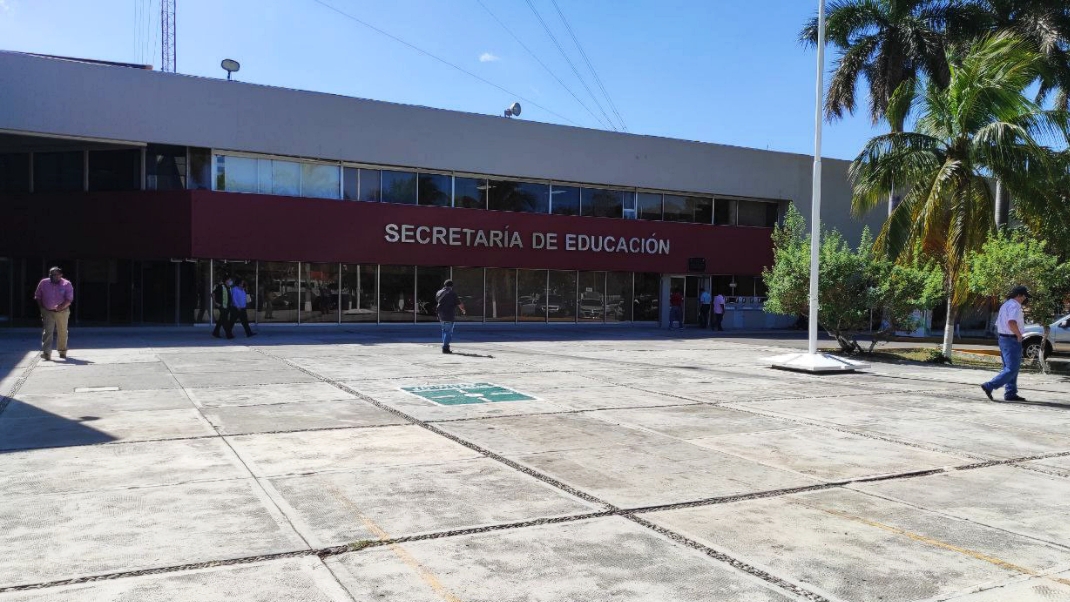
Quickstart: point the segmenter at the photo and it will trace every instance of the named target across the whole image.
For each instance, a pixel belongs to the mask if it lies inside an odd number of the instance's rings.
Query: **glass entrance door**
[[[688,275],[684,276],[670,276],[670,296],[673,291],[679,290],[684,296],[683,321],[685,325],[698,325],[700,320],[699,303],[700,290],[704,288],[709,290],[709,278],[705,276],[697,276]]]

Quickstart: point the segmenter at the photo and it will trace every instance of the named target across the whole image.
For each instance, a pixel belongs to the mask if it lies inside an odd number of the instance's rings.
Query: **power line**
[[[551,0],[555,9],[570,35],[578,50],[593,75],[598,86],[610,105],[611,109],[620,122],[623,129],[627,132],[627,127],[615,104],[602,82],[597,72],[582,47],[578,39],[559,6],[556,0]]]
[[[534,5],[531,0],[525,0],[527,4],[537,18],[541,25],[553,42],[583,86],[594,101],[599,110],[615,132],[617,128],[612,124],[612,120],[608,115],[579,72],[551,30]]]
[[[512,92],[463,68],[416,46],[362,20],[339,9],[321,0],[311,0],[343,16],[414,50],[426,56],[444,64],[471,77],[523,101],[563,120],[573,125],[580,126],[580,124],[537,103]]]
[[[601,120],[552,70],[527,46],[490,10],[482,0],[475,0],[519,45],[531,55],[540,66],[545,70],[582,106],[601,127],[611,127]]]

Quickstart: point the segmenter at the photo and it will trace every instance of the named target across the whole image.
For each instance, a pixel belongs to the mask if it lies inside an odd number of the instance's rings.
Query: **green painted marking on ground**
[[[410,387],[401,387],[403,391],[442,405],[458,405],[500,402],[527,401],[537,399],[506,387],[484,382],[474,383],[446,384]]]

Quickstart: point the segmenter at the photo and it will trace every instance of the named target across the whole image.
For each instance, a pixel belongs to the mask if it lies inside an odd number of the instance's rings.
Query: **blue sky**
[[[475,0],[177,0],[178,72],[186,74],[221,78],[220,59],[233,57],[243,64],[237,80],[479,113],[498,114],[516,99],[524,105],[522,119],[559,123],[568,122],[530,103],[536,103],[582,126],[604,128]],[[808,154],[812,154],[815,53],[797,43],[797,31],[816,10],[816,0],[557,0],[630,132]],[[0,0],[0,49],[159,64],[159,0]],[[481,0],[484,4],[601,119],[600,111],[538,21],[526,0]],[[875,130],[864,113],[824,127],[824,156],[852,159]],[[612,114],[550,0],[531,0],[604,107]],[[417,52],[323,6],[327,3],[506,89],[501,91]]]

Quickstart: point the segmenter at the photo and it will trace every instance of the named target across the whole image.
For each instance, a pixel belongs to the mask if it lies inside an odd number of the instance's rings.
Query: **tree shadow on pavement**
[[[5,397],[0,400],[0,454],[34,449],[90,445],[110,442],[117,439],[111,435],[91,427],[87,424],[100,419],[95,416],[85,416],[70,418],[51,413],[25,402],[15,399]]]

